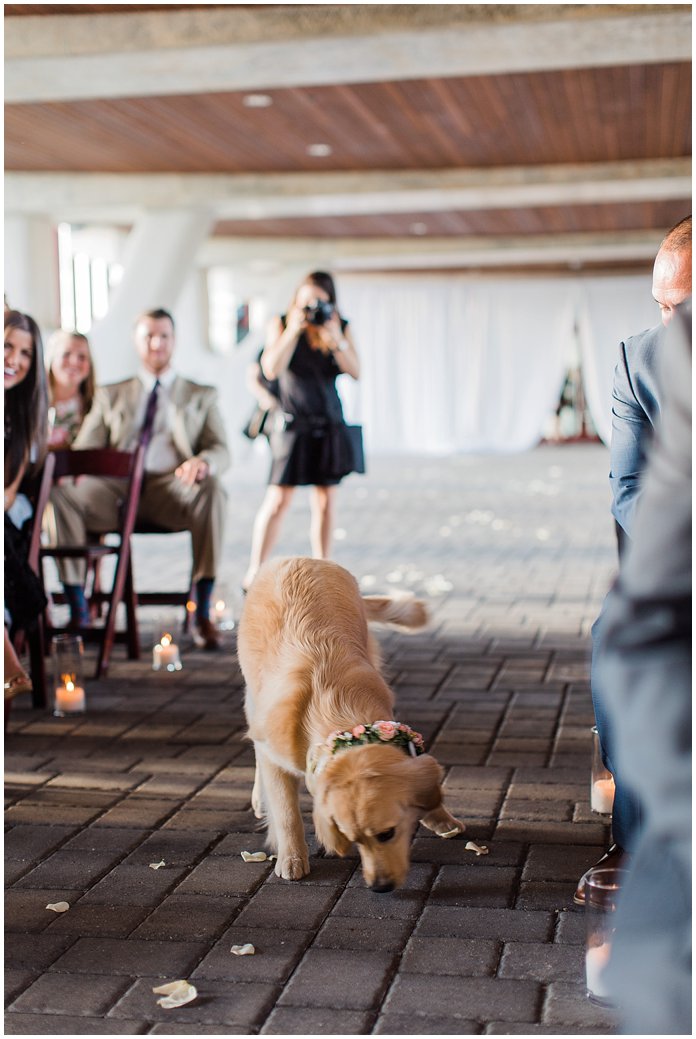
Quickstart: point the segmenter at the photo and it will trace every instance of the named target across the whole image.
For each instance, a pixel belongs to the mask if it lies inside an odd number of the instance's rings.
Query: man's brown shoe
[[[628,855],[620,846],[613,844],[603,856],[591,867],[586,871],[580,879],[573,897],[574,903],[581,906],[585,906],[585,891],[588,875],[591,870],[598,868],[623,868],[627,865]]]
[[[213,623],[207,618],[196,621],[194,639],[199,648],[209,651],[219,650],[221,642],[219,633]]]

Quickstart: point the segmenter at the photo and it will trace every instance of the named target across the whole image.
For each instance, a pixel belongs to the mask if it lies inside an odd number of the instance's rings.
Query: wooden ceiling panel
[[[622,231],[654,229],[658,231],[667,230],[691,211],[691,199],[654,202],[556,207],[539,207],[487,210],[362,215],[244,221],[224,220],[216,224],[215,235],[262,237],[337,238],[345,236],[370,238],[415,236],[424,237],[564,234],[569,233],[614,233]]]
[[[3,12],[5,17],[50,16],[63,15],[74,16],[100,14],[129,13],[155,11],[161,11],[165,5],[161,3],[145,4],[106,4],[74,3],[68,4],[50,3],[48,4],[4,4]],[[199,7],[198,3],[172,5],[178,10]],[[206,8],[211,8],[227,6],[240,7],[247,7],[252,5],[205,4]]]
[[[111,172],[272,172],[385,169],[430,169],[606,161],[689,156],[691,145],[691,70],[688,62],[519,74],[267,91],[275,103],[264,109],[245,108],[242,93],[12,105],[5,111],[5,167],[12,170]],[[307,154],[309,144],[329,144],[331,156],[315,159]]]

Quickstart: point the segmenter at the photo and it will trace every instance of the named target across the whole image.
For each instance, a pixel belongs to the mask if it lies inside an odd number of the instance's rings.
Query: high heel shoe
[[[20,672],[4,680],[4,697],[5,701],[10,700],[15,696],[21,693],[27,692],[31,692],[33,687],[30,677],[24,672]]]

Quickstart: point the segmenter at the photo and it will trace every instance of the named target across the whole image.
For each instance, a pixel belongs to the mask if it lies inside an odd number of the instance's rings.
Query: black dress
[[[289,486],[306,485],[325,486],[338,484],[343,477],[354,470],[352,450],[335,381],[341,372],[333,356],[310,347],[303,332],[300,337],[287,369],[278,377],[274,391],[279,401],[279,408],[274,418],[269,438],[273,460],[268,484]],[[342,331],[348,323],[342,320]],[[285,326],[285,315],[281,319]]]
[[[30,630],[34,627],[38,618],[48,604],[40,579],[28,564],[28,554],[33,518],[26,519],[21,528],[16,527],[5,511],[4,522],[4,580],[5,622],[9,620],[12,633],[20,629]],[[6,427],[5,434],[5,455],[7,455],[8,431]]]

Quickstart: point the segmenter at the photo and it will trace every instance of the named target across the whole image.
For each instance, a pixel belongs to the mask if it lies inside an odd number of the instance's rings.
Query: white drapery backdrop
[[[581,361],[588,406],[600,437],[608,443],[611,430],[611,393],[613,372],[621,339],[657,323],[659,315],[650,293],[650,276],[526,278],[473,277],[464,275],[429,275],[345,274],[337,278],[340,311],[350,320],[361,360],[362,373],[359,385],[344,377],[339,382],[348,420],[362,421],[367,451],[416,454],[526,450],[537,443],[550,416],[555,410],[567,369]]]

